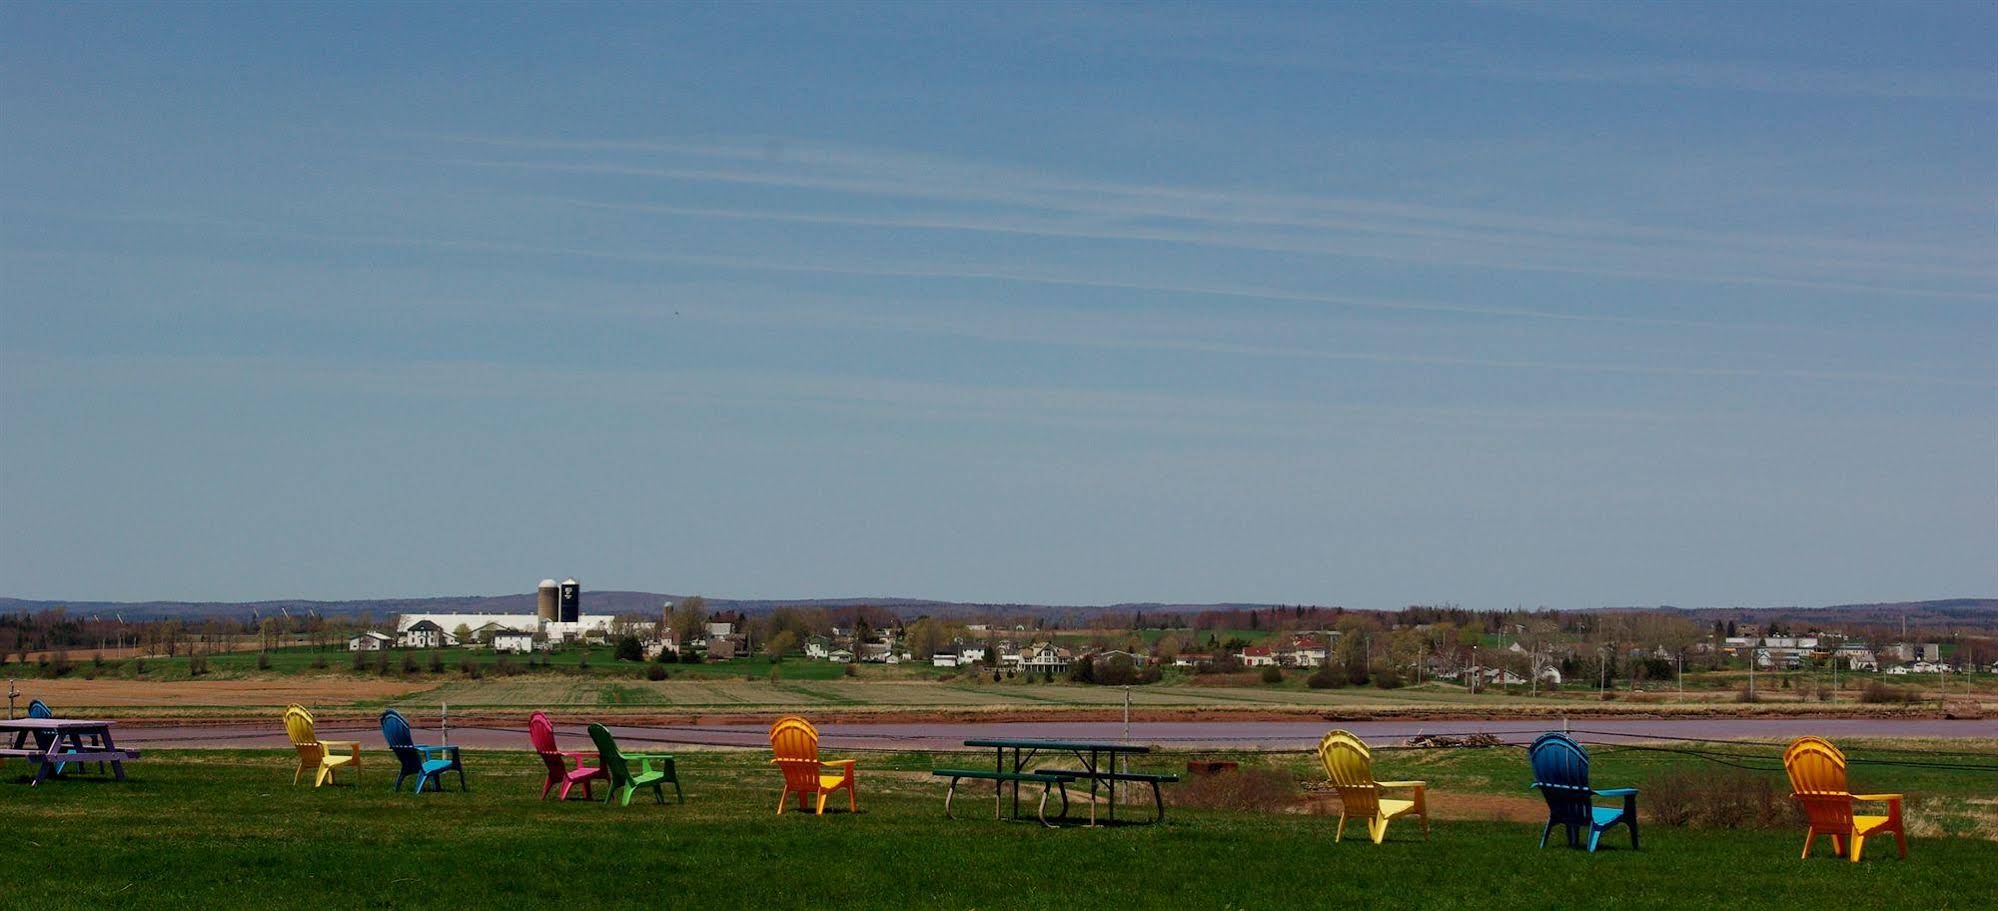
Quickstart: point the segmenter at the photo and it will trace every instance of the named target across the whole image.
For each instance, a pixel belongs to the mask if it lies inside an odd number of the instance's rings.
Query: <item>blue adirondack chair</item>
[[[441,792],[443,772],[456,770],[462,790],[468,790],[458,747],[418,745],[414,743],[409,722],[395,709],[387,709],[380,715],[380,723],[384,739],[398,760],[400,767],[394,786],[397,791],[405,779],[413,775],[418,779],[414,793],[420,793],[427,782]]]
[[[1622,824],[1629,828],[1633,851],[1640,846],[1636,804],[1638,790],[1634,788],[1593,789],[1589,783],[1589,757],[1583,747],[1562,733],[1546,733],[1537,738],[1529,748],[1529,757],[1535,780],[1531,787],[1540,789],[1549,806],[1549,818],[1540,842],[1544,849],[1549,834],[1556,825],[1565,826],[1569,847],[1578,846],[1579,829],[1586,826],[1588,833],[1588,851],[1595,852],[1602,832]],[[1622,807],[1596,807],[1593,797],[1622,797]]]
[[[55,718],[53,711],[41,699],[34,699],[27,705],[27,718]],[[34,735],[38,749],[47,750],[53,735],[37,731]],[[101,748],[101,736],[93,733],[90,737],[91,746]],[[52,773],[58,776],[62,774],[68,763],[57,763]],[[100,773],[104,770],[104,762],[98,763]]]

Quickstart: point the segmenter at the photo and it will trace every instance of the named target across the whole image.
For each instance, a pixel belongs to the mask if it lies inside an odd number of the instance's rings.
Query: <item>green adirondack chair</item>
[[[600,764],[608,773],[610,787],[606,796],[606,807],[615,798],[621,798],[621,805],[628,806],[634,793],[641,788],[650,787],[659,803],[664,804],[662,784],[671,782],[674,786],[678,802],[684,803],[684,796],[677,778],[674,756],[667,754],[623,754],[609,731],[602,724],[592,723],[587,730],[598,751]],[[629,767],[632,761],[639,762],[640,770],[634,775]]]

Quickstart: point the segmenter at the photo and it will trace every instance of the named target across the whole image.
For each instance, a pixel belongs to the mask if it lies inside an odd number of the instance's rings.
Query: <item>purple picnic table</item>
[[[139,751],[119,749],[115,745],[111,732],[113,722],[104,720],[38,718],[0,720],[0,732],[14,731],[10,749],[0,749],[0,757],[21,757],[38,766],[31,786],[37,786],[50,776],[58,774],[61,766],[68,763],[109,762],[117,780],[124,781],[123,761],[139,759]],[[25,745],[32,734],[34,746]],[[86,745],[85,737],[93,738],[91,744]]]

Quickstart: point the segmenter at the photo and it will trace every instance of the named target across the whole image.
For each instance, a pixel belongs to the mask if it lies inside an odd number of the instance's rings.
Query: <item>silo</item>
[[[538,584],[537,599],[537,617],[542,622],[555,621],[558,617],[559,589],[558,583],[551,579],[544,579]]]
[[[580,612],[580,583],[572,578],[563,580],[559,588],[559,619],[565,623],[574,623],[579,622]]]

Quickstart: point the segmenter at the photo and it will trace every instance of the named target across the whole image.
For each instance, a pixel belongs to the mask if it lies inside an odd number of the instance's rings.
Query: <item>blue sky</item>
[[[1233,599],[1385,607],[1449,599],[1472,607],[1787,604],[1998,594],[1998,8],[1988,4],[796,5],[557,6],[335,5],[14,5],[0,12],[0,594],[85,599],[409,596],[524,591],[543,576],[577,575],[589,586],[763,597],[882,595],[1067,603]]]

